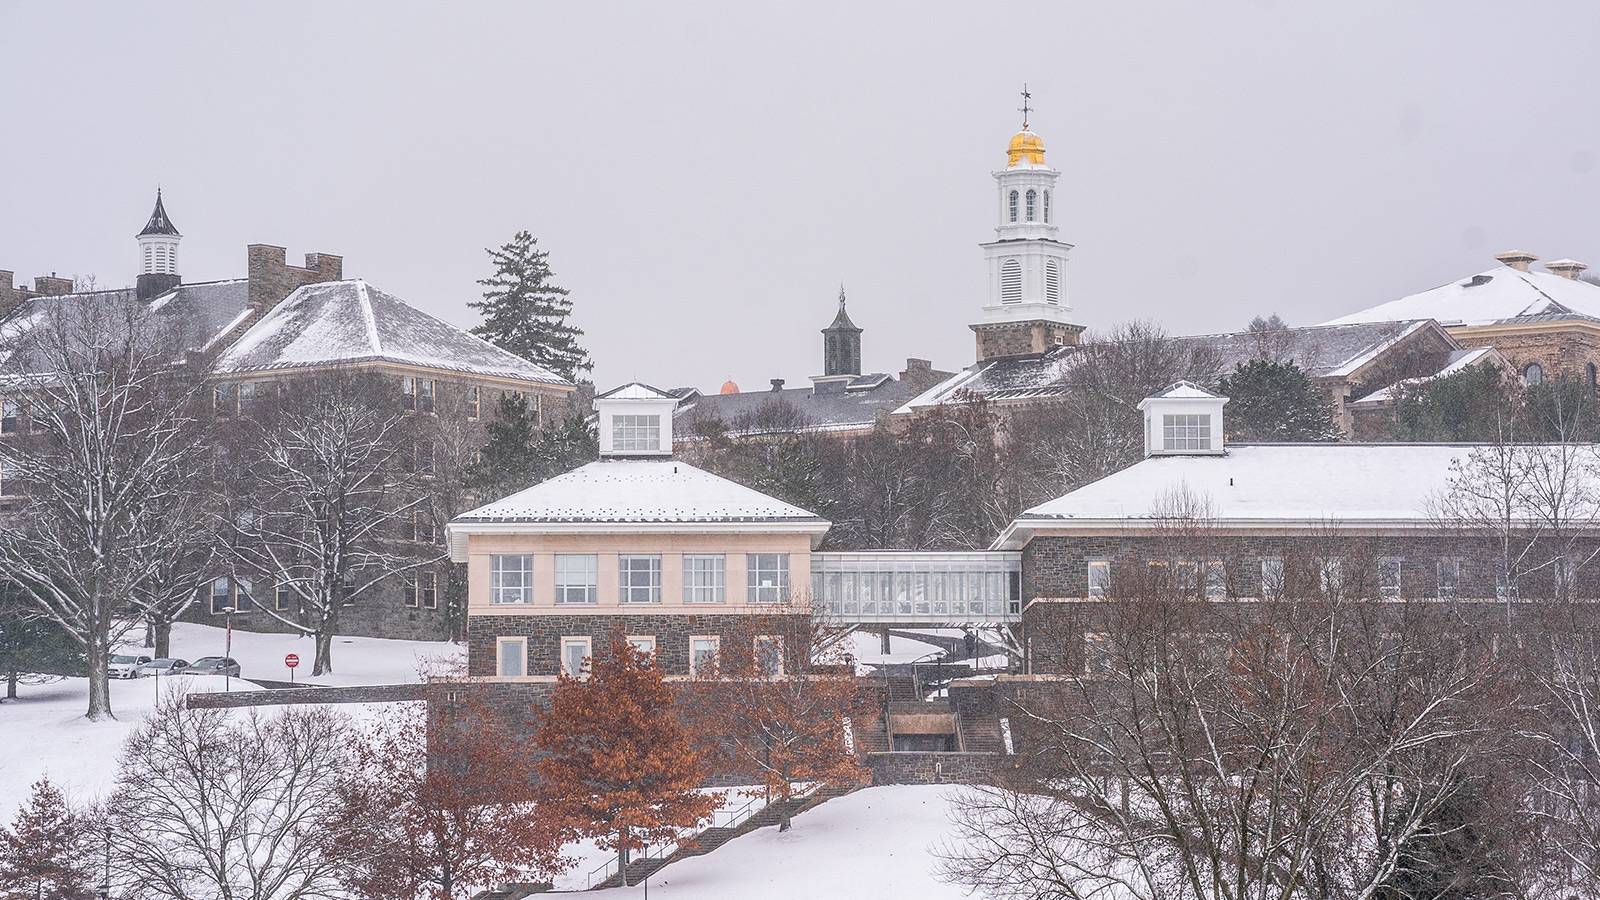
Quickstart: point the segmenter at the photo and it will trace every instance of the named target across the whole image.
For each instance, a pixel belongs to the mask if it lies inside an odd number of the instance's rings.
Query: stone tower
[[[989,270],[988,296],[981,321],[971,326],[976,334],[978,361],[996,357],[1045,352],[1055,346],[1076,343],[1084,327],[1072,323],[1067,293],[1067,263],[1071,245],[1059,240],[1055,188],[1060,173],[1046,165],[1044,141],[1028,127],[1026,103],[1022,128],[1009,140],[1006,168],[993,173],[998,189],[996,240],[982,244]]]
[[[830,325],[821,331],[824,336],[824,376],[861,375],[861,329],[853,324],[846,311],[846,298],[844,289],[841,285],[836,316]]]
[[[149,300],[177,286],[181,281],[178,264],[178,248],[182,237],[166,213],[161,192],[159,188],[153,211],[142,231],[136,237],[140,250],[140,273],[137,280],[137,296],[142,300]]]

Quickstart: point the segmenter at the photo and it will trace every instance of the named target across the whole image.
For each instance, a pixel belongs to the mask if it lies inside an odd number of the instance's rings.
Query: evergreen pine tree
[[[480,461],[468,477],[481,497],[504,496],[568,471],[596,458],[598,447],[596,435],[583,415],[575,414],[560,422],[541,429],[537,414],[525,396],[507,393],[499,402],[496,418],[487,426],[488,440],[482,451]]]
[[[553,276],[546,251],[537,249],[537,241],[528,231],[519,231],[512,240],[499,248],[487,250],[496,268],[494,275],[477,282],[485,288],[482,301],[468,303],[482,314],[484,322],[471,331],[497,346],[572,380],[593,366],[580,342],[583,332],[569,323],[572,306],[566,289],[551,283]]]
[[[0,897],[33,898],[37,900],[85,900],[93,896],[94,842],[84,820],[72,811],[61,792],[44,777],[34,784],[29,801],[17,812],[10,829],[0,829]]]
[[[0,698],[15,699],[18,695],[18,684],[28,675],[82,675],[86,670],[83,649],[58,624],[42,616],[19,588],[0,582],[0,681],[5,682]]]
[[[1227,438],[1231,441],[1336,441],[1341,434],[1333,418],[1333,407],[1324,390],[1294,363],[1263,360],[1254,360],[1238,366],[1232,374],[1223,377],[1219,385],[1220,393],[1230,398],[1227,418]]]

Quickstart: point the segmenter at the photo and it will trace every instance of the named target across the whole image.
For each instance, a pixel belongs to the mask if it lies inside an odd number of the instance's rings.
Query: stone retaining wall
[[[867,766],[871,770],[873,785],[907,784],[988,784],[994,781],[1002,759],[999,754],[980,752],[914,752],[881,752],[867,754]]]

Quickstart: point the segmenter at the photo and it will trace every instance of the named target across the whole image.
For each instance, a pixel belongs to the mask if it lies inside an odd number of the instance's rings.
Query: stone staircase
[[[554,885],[548,883],[514,883],[501,885],[491,890],[481,891],[473,895],[472,900],[521,900],[531,895],[550,891]]]
[[[770,804],[728,826],[712,826],[681,839],[676,847],[664,855],[632,858],[627,867],[627,884],[635,885],[662,868],[676,861],[710,853],[734,838],[780,822],[786,810],[791,818],[828,801],[858,789],[860,785],[826,785],[805,796]],[[590,891],[622,886],[621,874],[613,872],[606,878],[590,886]],[[519,900],[519,898],[483,898],[483,900]]]

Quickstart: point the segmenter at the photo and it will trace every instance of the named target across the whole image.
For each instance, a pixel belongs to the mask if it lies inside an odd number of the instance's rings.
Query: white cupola
[[[172,223],[165,210],[161,192],[159,188],[153,211],[146,225],[136,237],[139,245],[141,275],[179,275],[178,258],[178,249],[182,236]]]
[[[594,404],[598,419],[599,454],[602,459],[635,457],[658,458],[671,455],[673,446],[672,421],[678,398],[654,387],[637,382],[630,382],[595,397]]]
[[[1025,113],[1022,129],[1009,140],[1006,168],[992,173],[997,185],[997,211],[996,240],[983,244],[989,271],[988,300],[984,308],[985,321],[1013,321],[1039,319],[1068,322],[1070,307],[1067,296],[1067,261],[1072,246],[1059,240],[1057,182],[1061,173],[1045,164],[1045,142],[1031,130]]]
[[[1188,381],[1180,381],[1139,402],[1137,408],[1144,413],[1145,457],[1164,456],[1208,456],[1221,455],[1225,453],[1223,408],[1229,399]]]

